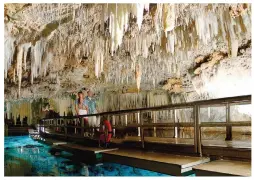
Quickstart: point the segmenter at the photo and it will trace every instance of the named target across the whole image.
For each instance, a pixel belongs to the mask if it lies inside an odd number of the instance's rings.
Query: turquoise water
[[[142,169],[129,166],[112,163],[104,163],[100,165],[87,165],[79,162],[75,162],[69,159],[68,160],[68,156],[72,156],[72,154],[62,150],[62,152],[56,156],[51,154],[52,147],[38,142],[34,140],[28,136],[11,136],[5,137],[4,144],[5,152],[4,150],[5,157],[4,161],[5,165],[5,176],[170,176],[168,175],[159,173]]]

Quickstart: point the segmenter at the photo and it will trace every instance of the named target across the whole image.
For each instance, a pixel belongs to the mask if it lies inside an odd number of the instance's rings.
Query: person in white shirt
[[[76,111],[76,114],[79,115],[86,115],[88,111],[88,108],[86,104],[85,105],[85,100],[82,92],[80,92],[82,91],[78,92],[78,100],[77,98],[75,105],[76,103],[76,109],[75,107]],[[88,118],[86,117],[81,119],[85,120],[84,121],[85,126],[87,123],[88,125]],[[85,134],[87,137],[87,132]]]

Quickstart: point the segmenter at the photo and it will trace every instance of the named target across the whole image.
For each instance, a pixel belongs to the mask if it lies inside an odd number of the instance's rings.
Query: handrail
[[[230,127],[235,126],[251,126],[251,121],[237,121],[235,122],[203,122],[198,126],[203,127],[211,127],[226,126],[232,126]]]
[[[51,118],[46,118],[42,119],[42,123],[41,127],[56,127],[65,129],[65,134],[62,134],[66,137],[71,136],[67,134],[67,128],[74,128],[81,129],[84,133],[84,129],[88,129],[99,128],[97,127],[84,127],[84,123],[85,122],[81,121],[81,125],[78,126],[74,125],[67,125],[67,121],[63,121],[64,125],[53,120],[75,119],[86,117],[94,116],[113,115],[113,122],[112,126],[113,130],[123,128],[138,128],[140,139],[141,137],[142,146],[144,149],[144,129],[152,128],[167,127],[194,127],[194,148],[195,152],[200,154],[202,157],[201,132],[201,127],[213,127],[224,126],[227,128],[227,132],[232,133],[232,129],[230,130],[233,126],[251,126],[251,121],[242,121],[230,122],[230,106],[238,104],[251,104],[251,95],[247,95],[245,96],[231,97],[216,99],[197,101],[185,103],[174,104],[144,108],[133,109],[116,111],[108,112],[104,112],[95,114],[76,116],[62,116]],[[144,123],[141,114],[148,111],[149,112],[153,111],[170,110],[183,109],[186,108],[193,108],[193,122],[176,122],[176,118],[173,123],[155,123],[155,121],[152,123]],[[208,106],[215,106],[226,106],[226,122],[200,122],[200,108]],[[115,125],[115,120],[114,116],[123,115],[129,113],[138,113],[138,123],[134,124],[128,124],[126,118],[126,123],[123,125]],[[44,122],[52,119],[55,124],[48,125],[44,125]],[[174,110],[172,114],[175,114]]]
[[[75,116],[61,116],[53,118],[44,118],[41,120],[48,120],[60,118],[63,119],[70,119],[87,117],[96,116],[111,115],[126,114],[131,113],[135,113],[149,111],[150,111],[173,109],[192,108],[194,105],[205,106],[203,105],[207,106],[213,104],[221,104],[232,103],[247,102],[251,102],[251,95],[247,95],[245,96],[229,97],[225,98],[213,99],[208,100],[196,101],[185,103],[174,104],[159,106],[150,107],[146,108],[142,108],[123,110],[115,111],[98,113],[96,114],[83,115]]]
[[[144,128],[155,127],[194,127],[194,123],[188,122],[182,122],[178,123],[156,123],[142,124],[144,125],[138,124],[129,124],[125,126],[121,125],[122,126],[112,126],[112,128],[133,128],[140,127]],[[69,127],[78,128],[82,128],[81,126],[76,126],[70,125],[66,126],[62,125],[39,125],[42,127]],[[88,128],[84,127],[83,128],[88,129],[89,127]],[[99,128],[97,127],[92,127],[95,128]],[[91,130],[91,127],[90,128]]]

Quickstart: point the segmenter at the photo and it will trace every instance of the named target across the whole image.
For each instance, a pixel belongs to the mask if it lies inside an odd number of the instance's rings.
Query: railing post
[[[194,146],[195,150],[194,148],[195,153],[200,153],[201,147],[201,140],[200,136],[201,136],[199,124],[200,124],[200,107],[196,105],[194,105],[193,108],[194,125]]]
[[[153,123],[156,123],[156,112],[154,111],[152,111],[153,117]],[[156,137],[157,137],[156,127],[154,127],[154,132],[153,136]]]
[[[174,126],[174,138],[178,138],[178,126]],[[176,110],[174,107],[173,111],[174,123],[174,124],[178,122],[176,122],[177,120]]]
[[[39,133],[41,136],[42,132],[42,126],[44,126],[44,120],[40,120],[42,121],[39,121]]]
[[[80,118],[81,128],[81,137],[84,137],[84,118]]]
[[[128,121],[127,114],[125,114],[125,125],[127,126],[128,125]]]
[[[140,124],[140,120],[141,112],[139,110],[137,118],[138,122],[139,126]],[[140,136],[140,127],[138,127],[138,136]]]
[[[67,119],[64,118],[63,121],[64,119],[64,129],[65,137],[67,140]]]
[[[57,119],[54,119],[54,132],[56,132],[57,128]]]
[[[75,118],[74,123],[75,121],[74,126],[78,126],[77,125],[77,118]],[[77,128],[75,127],[75,134],[77,134]]]
[[[232,126],[226,126],[226,139],[224,140],[228,141],[232,140]],[[230,105],[228,102],[226,105],[226,123],[230,123]]]
[[[115,127],[115,116],[113,114],[112,119],[112,125]],[[114,127],[113,130],[113,137],[115,137],[115,129]]]
[[[141,139],[141,143],[143,150],[145,148],[144,143],[144,131],[143,124],[144,124],[142,116],[142,112],[140,110],[139,115],[139,116],[141,127],[141,137],[140,135]]]

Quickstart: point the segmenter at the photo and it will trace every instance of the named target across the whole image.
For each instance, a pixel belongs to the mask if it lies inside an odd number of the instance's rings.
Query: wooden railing
[[[81,121],[81,126],[67,126],[67,120],[76,120],[80,118],[94,116],[98,117],[105,116],[111,117],[112,121],[112,127],[114,132],[116,128],[117,129],[126,128],[138,128],[138,135],[141,139],[143,149],[145,145],[144,134],[144,129],[150,128],[167,127],[172,127],[175,129],[174,133],[174,137],[177,137],[177,127],[194,127],[194,151],[202,156],[201,135],[201,127],[219,127],[223,126],[226,127],[226,140],[232,140],[232,126],[251,126],[251,122],[243,122],[239,121],[233,122],[230,121],[230,106],[235,105],[251,104],[251,95],[246,96],[230,97],[225,98],[200,101],[191,102],[178,104],[174,104],[162,106],[154,107],[123,110],[118,111],[106,112],[95,114],[76,116],[62,116],[55,118],[45,118],[41,120],[40,129],[42,132],[42,128],[51,127],[60,128],[64,128],[64,136],[68,138],[67,128],[81,129],[81,135],[83,138],[84,130],[87,129],[93,129],[96,127],[84,127],[84,121]],[[176,122],[176,117],[175,115],[173,123],[144,123],[144,120],[142,118],[142,113],[157,111],[168,110],[173,110],[174,114],[177,109],[184,109],[188,108],[192,108],[193,112],[194,122]],[[205,107],[214,107],[222,106],[226,107],[226,122],[200,122],[200,108]],[[124,125],[116,126],[115,116],[132,114],[137,112],[138,116],[137,123],[133,124],[128,123],[127,118]],[[60,125],[57,123],[59,120],[64,122],[64,125]],[[48,122],[52,122],[53,120],[53,124],[49,124]]]

